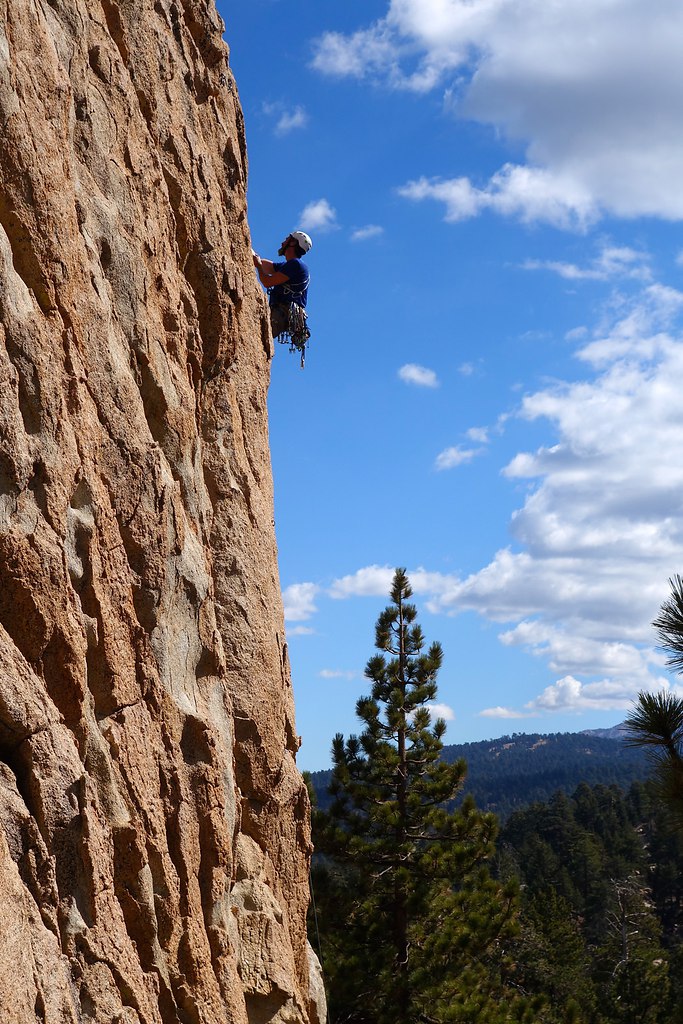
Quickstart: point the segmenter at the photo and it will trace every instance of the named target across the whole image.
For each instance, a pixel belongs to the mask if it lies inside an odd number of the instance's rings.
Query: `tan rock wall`
[[[305,919],[309,842],[307,797],[294,763],[297,743],[276,560],[266,408],[271,344],[264,303],[252,271],[245,201],[246,155],[242,117],[217,14],[207,0],[0,0],[0,745],[0,1021],[231,1024],[307,1021],[316,1014],[309,1005]]]

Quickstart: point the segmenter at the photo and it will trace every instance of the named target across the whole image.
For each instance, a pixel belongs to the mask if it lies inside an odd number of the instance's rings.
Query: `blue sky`
[[[275,354],[269,403],[278,543],[303,769],[326,768],[333,733],[357,731],[354,703],[368,688],[362,675],[395,565],[408,568],[427,641],[440,640],[446,653],[438,687],[449,742],[465,742],[513,732],[573,731],[616,724],[639,689],[680,685],[668,675],[650,627],[675,572],[683,572],[683,187],[683,71],[683,6],[674,0],[421,0],[348,0],[343,6],[319,0],[218,0],[246,122],[249,163],[249,219],[255,250],[272,259],[283,236],[298,227],[311,233],[310,350],[304,372],[283,346]]]

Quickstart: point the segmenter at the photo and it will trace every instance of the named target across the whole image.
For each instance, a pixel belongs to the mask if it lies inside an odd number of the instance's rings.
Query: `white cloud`
[[[312,582],[290,584],[283,592],[284,614],[286,621],[304,621],[311,617],[317,610],[315,600],[320,588]]]
[[[342,599],[354,596],[383,596],[389,594],[395,569],[393,567],[373,565],[359,569],[356,573],[345,576],[334,581],[329,590],[329,595],[336,599]]]
[[[517,719],[529,717],[529,715],[516,710],[501,706],[496,706],[490,708],[484,709],[478,713],[480,717],[487,717],[503,719]]]
[[[308,203],[301,213],[299,218],[302,228],[306,230],[311,230],[326,231],[337,227],[336,212],[327,199],[323,198]]]
[[[471,362],[467,362],[462,364],[458,368],[458,372],[463,376],[468,377],[473,375],[475,371],[475,366]]]
[[[450,469],[469,462],[475,457],[481,453],[483,449],[466,449],[459,446],[453,446],[442,451],[437,457],[435,461],[435,469],[439,471]]]
[[[546,660],[551,670],[593,675],[605,672],[617,673],[622,681],[628,681],[631,691],[641,686],[646,687],[651,682],[650,667],[663,665],[664,660],[648,648],[642,649],[622,640],[613,641],[587,636],[577,636],[567,632],[559,626],[544,621],[524,620],[512,629],[501,634],[499,638],[505,646],[523,646],[533,654]]]
[[[448,705],[444,703],[435,702],[425,705],[432,715],[432,719],[441,718],[447,721],[454,721],[456,716],[454,710]]]
[[[482,188],[474,187],[466,177],[448,180],[424,177],[400,187],[397,192],[404,198],[416,201],[431,199],[443,202],[446,208],[445,220],[455,222],[471,218],[487,210],[506,216],[516,217],[525,222],[541,221],[562,228],[583,230],[598,218],[598,209],[589,191],[569,176],[563,176],[540,167],[505,164]]]
[[[584,712],[606,711],[627,712],[640,690],[663,690],[683,698],[683,686],[672,684],[664,678],[647,680],[643,685],[635,687],[620,679],[605,679],[595,682],[583,683],[571,675],[567,675],[544,689],[538,697],[526,703],[522,710],[506,707],[495,707],[482,710],[479,715],[483,717],[517,719],[556,714],[580,714]]]
[[[436,87],[447,88],[448,105],[458,116],[491,125],[498,135],[526,148],[524,165],[506,165],[485,184],[463,178],[446,181],[428,178],[409,186],[413,198],[439,197],[446,205],[449,220],[475,215],[486,209],[525,220],[542,220],[564,227],[582,227],[605,212],[624,217],[653,216],[683,219],[683,140],[679,128],[683,89],[679,55],[683,49],[683,8],[678,0],[658,0],[656,13],[642,0],[525,0],[389,0],[385,16],[351,34],[327,33],[316,41],[313,65],[324,74],[382,80],[391,88],[423,93]]]
[[[683,463],[675,456],[683,447],[683,412],[678,383],[683,373],[683,338],[667,329],[680,307],[683,295],[650,285],[618,321],[578,351],[581,360],[598,372],[595,378],[547,388],[523,398],[519,415],[530,420],[548,419],[559,436],[556,444],[516,455],[504,470],[509,479],[534,481],[534,486],[511,522],[517,549],[505,548],[488,565],[464,579],[455,579],[431,604],[445,611],[477,610],[488,619],[516,624],[500,636],[503,643],[519,645],[542,658],[562,677],[526,708],[531,712],[563,707],[623,708],[639,689],[661,684],[661,658],[653,654],[651,622],[667,592],[667,578],[683,564]]]
[[[398,375],[401,380],[407,383],[422,387],[435,388],[439,387],[439,381],[435,371],[417,364],[404,364],[398,371]]]
[[[488,708],[482,713],[489,717],[528,716],[568,710],[623,710],[639,690],[666,686],[662,656],[653,650],[654,636],[651,624],[668,592],[668,577],[683,569],[683,404],[679,393],[683,372],[683,293],[657,284],[645,287],[635,298],[618,302],[619,318],[604,322],[592,336],[579,335],[577,357],[586,372],[572,382],[556,382],[523,397],[516,416],[529,421],[544,420],[555,436],[554,443],[514,455],[504,469],[504,477],[525,488],[526,496],[511,520],[512,544],[496,553],[489,563],[466,576],[408,570],[415,591],[424,595],[429,612],[455,615],[468,610],[503,625],[499,639],[505,645],[518,647],[546,663],[554,681],[522,709]],[[393,569],[371,565],[333,584],[334,597],[348,597],[361,593],[388,594]],[[455,448],[457,462],[463,451]]]
[[[330,597],[337,599],[344,599],[360,596],[388,596],[390,591],[396,567],[372,565],[359,569],[354,573],[334,580],[327,592]],[[449,585],[451,577],[435,572],[431,572],[419,567],[413,570],[408,569],[407,573],[413,592],[417,594],[441,594]]]
[[[381,225],[370,224],[352,231],[351,238],[352,241],[363,241],[381,236],[384,232],[384,229]]]
[[[430,572],[420,567],[413,570],[408,570],[408,574],[411,586],[415,594],[440,594],[449,583],[449,576],[436,572]]]
[[[316,631],[311,627],[299,625],[294,627],[287,627],[286,631],[288,637],[299,636],[304,636],[315,635]]]
[[[593,683],[583,684],[571,675],[567,675],[552,685],[545,688],[539,696],[526,706],[531,710],[538,710],[544,712],[578,712],[586,710],[613,710],[626,711],[632,700],[634,691],[619,681],[605,680]]]
[[[342,679],[351,680],[358,677],[358,673],[357,672],[345,670],[337,670],[324,668],[318,674],[321,678],[328,679]]]
[[[638,691],[619,680],[606,679],[598,682],[583,684],[570,674],[548,687],[534,700],[527,704],[526,708],[533,712],[549,713],[558,712],[579,713],[585,711],[605,710],[626,711],[631,705]],[[671,685],[667,679],[661,679],[638,688],[645,690],[664,690],[678,697],[683,696],[683,687],[677,684]]]

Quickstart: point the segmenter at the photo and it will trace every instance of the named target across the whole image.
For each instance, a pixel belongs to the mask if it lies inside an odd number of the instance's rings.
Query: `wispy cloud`
[[[573,328],[566,332],[565,337],[567,341],[578,342],[584,340],[589,334],[588,328],[584,325],[580,325],[580,326]]]
[[[481,453],[483,449],[469,449],[458,446],[453,446],[444,450],[436,457],[435,464],[435,469],[439,471],[447,470],[470,462],[474,458]]]
[[[683,45],[683,15],[678,0],[660,0],[655,19],[646,3],[548,3],[544,0],[423,0],[388,0],[385,16],[349,34],[329,32],[315,40],[313,66],[324,75],[382,81],[387,87],[420,93],[447,87],[449,115],[489,124],[502,138],[527,148],[523,163],[503,165],[486,183],[463,178],[439,179],[428,176],[408,184],[402,194],[414,200],[432,198],[445,203],[447,219],[455,221],[489,211],[527,221],[544,221],[563,228],[584,228],[606,213],[622,217],[655,216],[675,220],[683,219],[683,140],[679,128],[683,89],[679,58]]]
[[[526,260],[522,265],[522,269],[533,270],[546,270],[557,274],[566,280],[575,281],[587,280],[606,281],[616,278],[649,281],[652,275],[647,254],[628,247],[604,246],[596,257],[587,265],[582,267],[575,264],[560,261]]]
[[[351,670],[340,670],[324,668],[318,674],[320,678],[327,679],[341,679],[352,680],[358,677],[358,673]]]
[[[384,233],[384,229],[381,225],[370,224],[352,231],[351,238],[352,241],[365,241],[374,238],[380,237]]]
[[[307,204],[301,213],[299,219],[302,226],[305,230],[316,230],[321,232],[333,229],[337,227],[336,212],[327,199],[322,198]]]
[[[326,32],[314,41],[312,67],[326,75],[342,77],[357,77],[362,78],[374,73],[382,74],[391,66],[396,54],[396,41],[392,34],[380,23],[367,30],[361,30],[349,36],[334,32]]]
[[[484,427],[472,427],[467,430],[466,435],[469,439],[480,444],[487,444],[489,441],[489,429]]]
[[[410,363],[402,366],[398,372],[398,376],[403,382],[421,387],[432,388],[437,388],[440,384],[436,373],[431,369],[416,364]]]
[[[309,120],[307,112],[303,106],[297,105],[292,108],[287,107],[282,101],[271,103],[265,102],[262,107],[264,114],[275,120],[274,130],[275,134],[282,137],[295,130],[305,128]]]
[[[305,110],[302,106],[297,106],[291,111],[286,111],[280,116],[275,129],[277,135],[283,136],[297,129],[305,128],[308,123],[308,116]]]

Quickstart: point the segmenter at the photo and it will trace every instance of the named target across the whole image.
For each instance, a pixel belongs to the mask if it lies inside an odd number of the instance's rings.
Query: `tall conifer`
[[[406,572],[399,568],[394,575],[390,603],[376,622],[375,644],[380,652],[369,659],[365,673],[372,684],[371,695],[358,700],[355,711],[365,726],[359,736],[333,738],[332,805],[314,816],[314,839],[321,858],[314,874],[326,970],[330,986],[331,1020],[338,1024],[411,1024],[415,1022],[497,1022],[526,1019],[532,1009],[506,984],[515,967],[505,959],[505,943],[514,930],[515,888],[492,880],[485,863],[492,854],[498,825],[494,816],[478,812],[469,798],[452,809],[465,777],[464,761],[449,764],[440,759],[445,722],[429,709],[437,694],[436,678],[443,659],[440,644],[434,643],[426,650]]]

